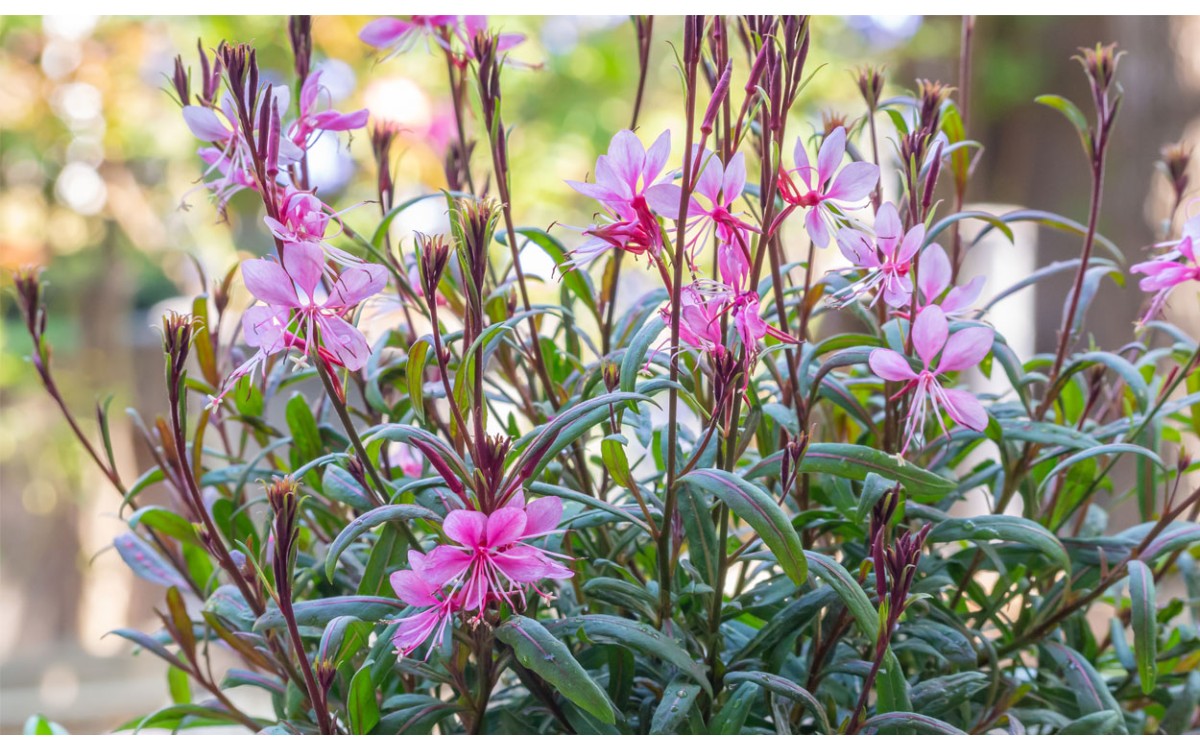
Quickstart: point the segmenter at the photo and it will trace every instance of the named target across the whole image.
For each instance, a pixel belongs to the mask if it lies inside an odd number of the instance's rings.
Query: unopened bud
[[[857,84],[860,92],[869,110],[874,111],[877,107],[880,100],[885,82],[884,67],[861,67],[857,72]]]

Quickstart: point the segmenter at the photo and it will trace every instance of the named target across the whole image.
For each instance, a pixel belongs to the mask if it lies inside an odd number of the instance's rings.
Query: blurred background
[[[255,42],[268,78],[285,83],[291,77],[285,18],[133,18],[73,17],[0,17],[0,262],[7,291],[10,271],[29,264],[46,266],[53,357],[63,394],[89,431],[95,399],[112,395],[113,443],[123,475],[131,480],[147,466],[121,414],[128,407],[152,416],[164,409],[157,323],[164,310],[184,306],[205,279],[222,275],[242,253],[259,254],[269,246],[253,195],[235,197],[225,225],[196,181],[201,171],[194,140],[164,88],[176,53],[195,66],[197,38],[209,49],[222,40]],[[128,643],[104,633],[125,625],[150,629],[161,591],[134,579],[108,545],[126,526],[116,515],[121,499],[86,461],[25,358],[30,347],[11,296],[3,293],[0,360],[0,732],[18,731],[27,715],[39,710],[74,732],[106,730],[165,703],[165,669],[151,656],[132,657]],[[967,199],[992,210],[1027,205],[1086,220],[1088,173],[1076,136],[1056,112],[1032,103],[1036,94],[1057,93],[1085,102],[1084,78],[1070,57],[1079,46],[1116,40],[1125,52],[1119,76],[1126,92],[1111,153],[1101,230],[1135,263],[1161,230],[1170,193],[1154,165],[1164,143],[1200,143],[1200,18],[978,18],[971,90],[970,137],[986,144]],[[530,37],[512,56],[542,67],[505,73],[505,120],[513,129],[514,202],[518,225],[587,225],[593,208],[561,181],[586,177],[614,131],[628,126],[637,68],[633,28],[626,17],[499,17],[492,24]],[[322,17],[314,22],[315,44],[326,84],[343,112],[363,106],[404,126],[397,181],[406,197],[442,187],[441,158],[452,127],[442,61],[421,48],[384,62],[356,38],[364,18]],[[864,62],[887,64],[888,96],[904,93],[918,76],[957,84],[961,18],[907,17],[815,18],[809,70],[823,66],[801,99],[797,135],[810,135],[828,113],[859,117],[862,108],[850,72]],[[1078,239],[1025,228],[1014,245],[990,242],[972,251],[971,267],[993,274],[997,290],[1046,262],[1077,256]],[[347,144],[324,139],[313,163],[324,200],[343,208],[374,197],[369,141],[360,135]],[[996,321],[1022,356],[1051,347],[1069,279],[1065,277],[1013,298]],[[650,138],[677,124],[679,86],[668,41],[679,42],[678,18],[658,20],[641,129]],[[1144,296],[1131,284],[1106,287],[1089,326],[1104,346],[1126,342]],[[1200,327],[1193,295],[1177,294],[1167,316],[1196,336]],[[440,209],[431,206],[402,216],[404,230],[438,228]],[[373,227],[377,207],[365,204],[345,216],[351,226]],[[621,294],[635,297],[641,280],[630,273]],[[570,247],[576,236],[561,227],[553,230]]]

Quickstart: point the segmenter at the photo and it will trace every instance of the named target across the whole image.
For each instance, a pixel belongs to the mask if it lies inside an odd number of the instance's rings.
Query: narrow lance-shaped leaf
[[[1153,691],[1157,680],[1157,639],[1154,572],[1144,563],[1139,560],[1129,562],[1128,568],[1131,605],[1131,624],[1134,635],[1134,649],[1139,679],[1143,694],[1148,695]]]
[[[807,564],[799,537],[789,520],[777,503],[760,487],[734,474],[716,469],[699,469],[689,473],[678,480],[713,494],[737,515],[749,524],[773,553],[786,574],[798,585],[807,579]]]
[[[580,665],[566,645],[553,636],[542,624],[529,618],[517,615],[504,622],[495,632],[498,639],[512,648],[520,664],[544,679],[565,697],[603,722],[613,723],[616,717],[606,694],[592,679],[585,669]]]
[[[381,524],[394,521],[407,522],[417,519],[437,521],[439,517],[431,511],[419,505],[406,504],[379,507],[365,513],[346,525],[329,546],[326,554],[325,569],[327,578],[332,580],[334,570],[339,559],[346,549],[356,538],[370,529]]]

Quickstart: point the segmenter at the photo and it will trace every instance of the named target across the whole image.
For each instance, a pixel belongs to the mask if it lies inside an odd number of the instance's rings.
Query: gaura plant
[[[476,17],[420,16],[372,21],[360,35],[392,67],[419,53],[444,58],[456,126],[445,152],[445,189],[400,203],[391,152],[397,127],[363,112],[335,112],[312,62],[311,19],[291,19],[295,87],[264,84],[253,47],[229,43],[199,51],[198,70],[177,58],[171,87],[198,142],[202,183],[220,209],[240,190],[261,198],[263,257],[245,260],[162,325],[166,412],[135,424],[155,463],[131,482],[117,472],[103,406],[95,440],[68,409],[54,379],[37,273],[16,277],[38,374],[98,468],[122,495],[129,528],[113,545],[139,576],[165,589],[160,632],[113,631],[166,662],[172,705],[123,725],[133,729],[234,725],[265,733],[1181,733],[1197,728],[1200,507],[1183,441],[1200,433],[1200,351],[1191,336],[1159,318],[1164,306],[1186,303],[1196,270],[1197,217],[1149,242],[1151,256],[1131,267],[1152,299],[1129,344],[1110,352],[1087,345],[1087,314],[1100,289],[1123,283],[1125,256],[1097,232],[1107,154],[1121,99],[1115,46],[1084,49],[1077,58],[1091,87],[1088,107],[1043,96],[1079,133],[1087,162],[1055,165],[1091,170],[1090,214],[1081,221],[1028,208],[997,215],[962,207],[980,145],[971,139],[956,89],[929,80],[893,93],[878,68],[856,75],[864,106],[853,117],[806,123],[809,41],[822,22],[804,17],[685,17],[680,38],[663,38],[654,17],[633,18],[640,77],[628,129],[615,134],[590,174],[560,176],[595,212],[590,227],[540,229],[518,223],[528,204],[512,193],[504,89],[523,42]],[[984,234],[1011,236],[1019,221],[1078,236],[1081,252],[984,299],[983,279],[961,280],[963,263]],[[999,299],[1058,274],[1073,277],[1054,349],[1021,362],[987,314]],[[346,133],[369,138],[376,161],[374,206],[329,206],[309,176],[308,148]],[[650,58],[675,49],[684,105],[668,132],[637,129]],[[423,199],[445,204],[451,233],[392,242],[395,217]],[[1187,150],[1164,152],[1177,210],[1187,213]],[[399,322],[375,339],[365,335],[360,311],[374,303],[390,306]],[[538,248],[558,264],[553,282],[524,271],[522,250]],[[250,711],[228,693],[235,686],[263,691],[272,711]],[[640,266],[661,286],[634,299],[622,280]],[[1118,529],[1106,509],[1127,501],[1138,522]],[[244,310],[229,302],[237,284],[257,300]],[[839,253],[849,265],[816,271]],[[238,666],[215,670],[217,650]]]

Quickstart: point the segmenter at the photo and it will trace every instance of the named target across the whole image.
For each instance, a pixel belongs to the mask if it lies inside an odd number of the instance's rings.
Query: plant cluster
[[[456,128],[445,153],[446,189],[398,203],[392,149],[396,125],[333,109],[314,64],[310,18],[290,19],[295,87],[265,84],[253,47],[228,43],[199,51],[198,71],[177,58],[171,88],[200,147],[204,187],[220,208],[243,190],[262,199],[264,256],[245,260],[196,298],[191,313],[164,319],[165,414],[134,423],[155,464],[127,484],[113,461],[106,406],[98,408],[99,442],[77,423],[54,383],[37,274],[16,279],[40,377],[103,474],[124,496],[129,529],[113,545],[138,575],[166,589],[161,632],[114,631],[167,663],[172,704],[126,727],[234,725],[272,733],[1179,733],[1196,728],[1200,683],[1197,617],[1200,491],[1188,489],[1185,439],[1200,433],[1200,351],[1192,337],[1158,317],[1173,289],[1198,277],[1199,216],[1154,241],[1155,256],[1130,268],[1154,296],[1129,345],[1107,352],[1085,344],[1087,314],[1102,286],[1123,280],[1124,256],[1097,232],[1106,160],[1121,97],[1114,46],[1081,50],[1090,114],[1061,97],[1042,97],[1079,132],[1094,187],[1085,222],[1027,208],[1000,215],[963,208],[978,145],[953,87],[927,80],[893,96],[879,68],[857,73],[863,111],[811,125],[797,119],[810,77],[809,42],[821,21],[803,17],[686,17],[669,48],[652,16],[632,19],[641,74],[630,119],[586,178],[566,183],[595,207],[591,226],[548,230],[519,225],[523,197],[512,194],[504,87],[523,40],[476,17],[416,16],[372,21],[360,38],[388,57],[422,53],[444,57]],[[961,279],[964,260],[982,237],[1029,221],[1080,237],[1079,259],[1050,265],[984,301],[985,278]],[[1021,361],[988,316],[996,301],[1058,273],[1073,275],[1054,350]],[[306,154],[316,140],[367,131],[376,161],[376,206],[330,207],[311,180]],[[650,55],[674,51],[684,97],[676,127],[659,135],[637,131]],[[394,243],[395,217],[420,200],[444,202],[452,231]],[[1188,151],[1163,152],[1178,209],[1186,208]],[[227,691],[249,685],[271,697],[272,715],[249,715]],[[641,265],[662,284],[633,300],[621,280]],[[554,283],[532,277],[521,264],[535,250],[556,261]],[[368,339],[363,309],[388,309],[396,324]],[[1139,523],[1114,530],[1106,509],[1129,500]],[[210,657],[220,649],[240,664],[218,674]],[[248,310],[230,304],[236,283],[255,297]],[[821,275],[816,265],[839,252],[848,264]],[[963,56],[969,62],[972,19],[965,20]],[[353,229],[378,208],[373,231]],[[989,510],[967,518],[968,500]]]

